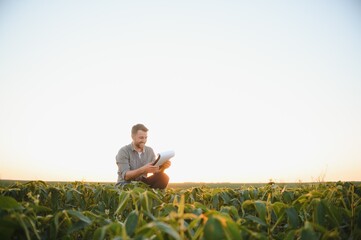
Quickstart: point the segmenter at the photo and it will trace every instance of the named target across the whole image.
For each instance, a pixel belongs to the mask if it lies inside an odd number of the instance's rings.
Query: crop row
[[[361,186],[349,182],[325,183],[309,185],[305,184],[290,188],[274,184],[268,184],[258,187],[220,188],[195,187],[183,189],[173,189],[159,190],[151,189],[141,183],[134,183],[123,187],[117,188],[110,184],[82,183],[50,184],[40,181],[34,181],[23,184],[17,183],[10,186],[0,188],[0,239],[298,239],[361,239]]]

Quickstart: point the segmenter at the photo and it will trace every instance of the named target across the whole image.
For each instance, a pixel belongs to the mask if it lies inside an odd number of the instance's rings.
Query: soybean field
[[[228,187],[191,186],[183,187],[169,187],[164,190],[151,189],[142,183],[137,182],[121,187],[116,187],[112,184],[79,182],[61,183],[49,183],[41,181],[17,182],[0,186],[0,239],[169,239],[308,239],[361,239],[361,184],[351,182],[339,182],[289,185],[273,183],[257,185],[243,185]]]

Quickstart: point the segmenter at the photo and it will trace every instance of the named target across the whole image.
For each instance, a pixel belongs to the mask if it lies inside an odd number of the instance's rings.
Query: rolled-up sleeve
[[[120,149],[117,155],[116,156],[116,163],[118,167],[118,182],[122,180],[125,180],[125,176],[126,172],[130,170],[130,157],[128,152],[124,149]]]

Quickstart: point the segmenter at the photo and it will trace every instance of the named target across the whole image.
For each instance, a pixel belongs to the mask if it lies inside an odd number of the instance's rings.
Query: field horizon
[[[317,181],[301,182],[303,181],[295,182],[282,182],[271,181],[267,182],[170,182],[167,188],[187,188],[198,187],[221,188],[237,188],[243,186],[253,186],[257,187],[262,186],[269,184],[274,184],[284,186],[290,186],[288,187],[296,186],[301,184],[303,185],[307,185],[327,183],[348,182],[356,184],[361,184],[361,181]],[[35,180],[24,180],[4,179],[0,179],[0,186],[8,186],[12,184],[18,183],[39,182],[37,181],[48,183],[46,184],[70,183],[74,183],[78,182],[92,184],[100,184],[111,185],[117,182],[95,181],[59,181]]]

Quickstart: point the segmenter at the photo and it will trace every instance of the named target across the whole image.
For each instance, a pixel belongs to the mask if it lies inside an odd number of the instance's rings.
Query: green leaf
[[[183,193],[181,196],[181,197],[180,201],[178,205],[178,213],[179,215],[183,215],[184,214],[185,204],[185,197]]]
[[[251,206],[254,206],[254,201],[252,200],[246,200],[242,203],[242,207],[243,209],[247,209]]]
[[[257,212],[260,219],[262,219],[262,221],[266,222],[266,206],[264,202],[262,201],[257,200],[254,204]]]
[[[126,232],[124,228],[124,224],[123,223],[113,222],[114,223],[110,223],[107,228],[107,232],[112,234],[112,236],[121,235],[127,234],[126,233]]]
[[[284,214],[286,206],[284,203],[280,202],[276,202],[272,204],[272,207],[273,211],[277,217],[277,219]]]
[[[246,216],[245,218],[250,220],[263,226],[267,227],[267,226],[266,222],[261,219],[260,218],[255,216],[249,215],[250,216]]]
[[[286,191],[282,193],[283,201],[286,203],[291,203],[294,199],[294,194],[295,193]]]
[[[149,191],[147,191],[148,198],[151,199],[155,200],[156,202],[160,203],[162,202],[160,198],[160,195],[158,195],[153,192]]]
[[[31,204],[31,207],[37,214],[42,213],[47,213],[52,212],[52,209],[48,208],[49,207],[39,205]]]
[[[340,226],[340,222],[342,222],[342,218],[340,212],[343,210],[339,208],[331,204],[330,204],[324,200],[321,200],[322,206],[323,204],[325,208],[328,213],[328,216],[331,221],[333,225],[333,227],[335,227],[339,228]]]
[[[299,239],[304,240],[318,240],[318,238],[315,232],[312,227],[311,223],[307,221],[306,221],[304,226],[301,231],[301,238]]]
[[[154,230],[157,229],[162,233],[165,233],[177,240],[181,240],[181,238],[177,231],[176,231],[169,225],[165,223],[157,221],[156,221],[149,223],[142,227],[138,229],[137,228],[136,235],[142,235],[140,236],[146,235],[144,236],[152,235],[155,233]]]
[[[213,196],[212,200],[212,204],[213,208],[218,209],[219,209],[219,198],[218,194],[217,194]]]
[[[285,211],[286,205],[283,203],[280,202],[276,202],[272,204],[272,210],[274,214],[276,222],[273,225],[271,229],[272,233],[275,230],[279,223],[280,224],[282,222],[285,216]]]
[[[13,234],[16,228],[18,228],[18,224],[15,220],[8,218],[10,219],[4,218],[3,217],[0,221],[0,239],[11,239],[11,237]]]
[[[224,228],[221,222],[218,218],[212,217],[210,217],[207,221],[204,228],[204,235],[205,239],[214,240],[225,239],[225,235]]]
[[[237,220],[239,219],[239,215],[237,210],[236,207],[232,206],[222,206],[220,210],[221,213],[225,213],[229,215],[233,220]]]
[[[30,237],[30,233],[28,227],[30,225],[25,222],[29,219],[28,218],[27,216],[22,214],[23,215],[17,214],[16,216],[16,220],[20,223],[19,224],[24,232],[26,236],[27,239],[31,239]]]
[[[313,218],[313,222],[320,225],[324,227],[326,227],[326,217],[325,219],[326,211],[325,207],[322,203],[321,205],[320,199],[313,199],[312,203],[314,206]]]
[[[355,210],[355,219],[354,223],[355,222],[358,229],[361,229],[361,205],[360,205],[356,207]]]
[[[155,226],[163,232],[167,233],[169,235],[178,240],[178,239],[180,240],[181,239],[180,236],[177,231],[176,231],[169,225],[165,223],[161,222],[155,222]]]
[[[146,212],[150,214],[150,208],[151,210],[150,203],[148,196],[148,191],[143,192],[140,196],[140,199],[139,199],[141,203],[142,209],[146,211]]]
[[[204,213],[209,211],[209,209],[207,207],[199,202],[195,202],[194,205],[196,208],[201,210],[203,214]]]
[[[228,204],[231,200],[231,199],[228,193],[226,192],[222,192],[220,193],[222,200],[223,198],[224,204]]]
[[[93,240],[102,240],[106,238],[107,237],[110,239],[115,239],[117,238],[112,238],[110,237],[118,236],[123,234],[122,224],[116,222],[112,222],[114,223],[111,223],[102,227],[97,228],[93,236]]]
[[[286,240],[292,240],[296,239],[296,230],[291,230],[285,235],[287,236],[283,239]]]
[[[73,210],[67,210],[68,214],[72,215],[70,216],[75,216],[77,218],[81,221],[87,224],[91,224],[92,222],[88,217],[84,216],[81,212]]]
[[[138,223],[138,221],[139,217],[138,214],[134,209],[128,216],[125,221],[125,223],[126,231],[129,236],[133,236],[137,227]]]
[[[240,239],[241,235],[240,234],[240,230],[239,232],[238,226],[235,222],[230,219],[227,219],[226,224],[226,229],[225,227],[226,233],[228,239]]]
[[[75,223],[71,225],[71,226],[67,231],[68,234],[70,234],[78,231],[85,228],[85,227],[89,225],[87,223],[82,221],[79,221]]]
[[[123,192],[121,192],[119,196],[119,202],[120,202],[117,209],[114,214],[116,215],[123,211],[125,208],[127,204],[130,197],[129,193]]]
[[[104,226],[105,227],[100,227],[96,229],[93,236],[93,240],[103,240],[105,238],[106,232],[106,227]]]
[[[291,208],[286,209],[286,213],[288,218],[288,222],[291,227],[295,229],[299,228],[300,224],[298,213],[294,207],[289,207]]]
[[[14,199],[14,198],[6,196],[0,196],[0,210],[5,210],[9,211],[10,210],[20,210],[24,208]]]

